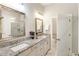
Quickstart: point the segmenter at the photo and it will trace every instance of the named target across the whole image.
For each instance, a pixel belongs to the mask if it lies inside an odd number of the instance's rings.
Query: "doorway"
[[[59,56],[71,56],[72,54],[72,15],[67,15],[69,14],[65,15],[60,15],[56,18],[52,18],[52,23],[51,21],[52,27],[51,25],[52,31],[51,29],[52,34],[51,45],[51,51],[50,52],[52,56],[56,56],[54,55]]]
[[[51,33],[52,31],[51,36],[51,48],[47,55],[48,56],[55,56],[56,48],[57,39],[56,41],[57,37],[57,19],[56,18],[52,18],[51,21]]]
[[[57,44],[56,46],[57,42],[57,18],[52,18],[52,25],[51,23],[52,27],[52,35],[51,44],[51,48],[53,52],[53,55],[55,55],[56,49]]]

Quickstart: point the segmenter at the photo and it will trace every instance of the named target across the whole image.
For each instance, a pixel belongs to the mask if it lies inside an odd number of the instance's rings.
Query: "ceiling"
[[[52,5],[54,5],[54,3],[42,3],[40,4],[44,6],[44,7]]]

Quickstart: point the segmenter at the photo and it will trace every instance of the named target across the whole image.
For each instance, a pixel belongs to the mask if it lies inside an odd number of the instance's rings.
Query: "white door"
[[[57,51],[56,49],[56,55],[59,56],[67,56],[71,54],[72,50],[72,17],[68,15],[59,15],[57,21],[57,49],[56,47]]]

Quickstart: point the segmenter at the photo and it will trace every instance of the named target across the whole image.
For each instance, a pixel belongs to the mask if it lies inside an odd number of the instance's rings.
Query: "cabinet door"
[[[43,44],[40,49],[41,56],[44,56],[45,54],[45,48],[44,50],[45,46],[44,48],[45,44]]]
[[[37,44],[32,47],[31,46],[32,52],[28,55],[31,56],[39,56],[40,55],[39,52],[40,44],[39,43]]]
[[[48,41],[46,41],[44,47],[44,54],[45,56],[48,50],[49,50],[49,46]]]
[[[41,56],[40,47],[39,47],[35,49],[32,49],[32,52],[27,56]]]
[[[38,54],[37,49],[33,50],[28,56],[37,56],[37,52]]]

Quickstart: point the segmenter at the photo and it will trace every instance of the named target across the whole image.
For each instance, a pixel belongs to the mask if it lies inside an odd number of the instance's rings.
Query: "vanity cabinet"
[[[43,39],[28,49],[18,55],[19,56],[42,56],[46,55],[46,54],[50,48],[50,41],[49,43],[50,38],[48,37],[47,37]]]

